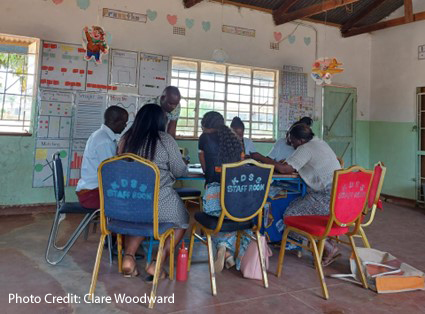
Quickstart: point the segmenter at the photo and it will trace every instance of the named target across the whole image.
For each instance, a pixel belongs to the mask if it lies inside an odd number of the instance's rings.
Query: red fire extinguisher
[[[187,279],[187,272],[188,256],[188,252],[184,245],[184,241],[182,241],[182,245],[179,251],[177,259],[177,269],[176,280],[179,281],[186,281]]]

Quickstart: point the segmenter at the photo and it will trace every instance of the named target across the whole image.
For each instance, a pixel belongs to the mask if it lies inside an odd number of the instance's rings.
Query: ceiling
[[[381,29],[400,25],[425,19],[425,12],[413,14],[412,0],[230,0],[210,0],[210,1],[258,10],[272,14],[273,19],[276,25],[280,25],[298,19],[302,19],[338,27],[341,29],[342,36],[348,37]],[[405,16],[400,18],[385,20],[384,19],[405,4]],[[183,0],[185,7],[189,8],[205,0]]]

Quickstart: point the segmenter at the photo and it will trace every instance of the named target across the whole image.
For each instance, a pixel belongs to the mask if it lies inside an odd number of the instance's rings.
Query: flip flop
[[[322,267],[326,267],[333,263],[337,258],[341,256],[341,253],[337,253],[332,256],[333,257],[322,259]]]
[[[134,262],[134,266],[132,269],[128,268],[122,268],[123,274],[124,277],[128,278],[133,277],[137,277],[139,274],[137,267],[136,259],[134,255],[129,254],[125,254],[124,257],[128,256],[132,258]]]

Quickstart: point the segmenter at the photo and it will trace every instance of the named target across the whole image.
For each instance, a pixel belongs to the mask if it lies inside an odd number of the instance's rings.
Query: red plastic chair
[[[286,228],[282,240],[277,269],[277,276],[280,277],[285,253],[285,244],[288,241],[300,246],[300,244],[288,239],[289,232],[294,232],[303,236],[309,240],[310,246],[301,246],[312,252],[322,288],[322,292],[325,299],[329,298],[327,287],[324,278],[323,270],[321,264],[325,241],[327,237],[331,237],[347,235],[350,241],[348,244],[352,247],[353,254],[356,260],[357,266],[361,273],[362,284],[366,288],[368,287],[357,252],[353,236],[357,234],[360,227],[362,216],[362,212],[366,204],[369,189],[372,179],[372,171],[366,170],[358,166],[353,166],[349,168],[335,171],[334,173],[329,216],[319,216],[315,215],[305,216],[295,216],[285,217],[284,221]],[[350,232],[350,227],[354,228]]]
[[[355,237],[361,237],[365,247],[369,248],[371,247],[363,228],[369,226],[373,222],[376,212],[377,208],[381,210],[383,209],[382,204],[380,200],[380,196],[383,184],[386,171],[386,167],[380,162],[374,165],[373,177],[370,189],[369,190],[368,200],[363,211],[364,218],[370,213],[369,217],[367,222],[363,222],[359,229],[359,233]]]

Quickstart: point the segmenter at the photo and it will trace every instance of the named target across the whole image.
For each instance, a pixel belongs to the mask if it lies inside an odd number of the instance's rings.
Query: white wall
[[[371,112],[370,116],[371,120],[375,120],[393,122],[414,122],[416,118],[416,87],[425,86],[425,60],[418,60],[418,46],[425,44],[424,32],[425,26],[425,21],[421,21],[375,32],[371,35],[372,41],[372,57]]]
[[[278,31],[285,37],[295,29],[296,25],[291,23],[276,27],[270,14],[228,6],[223,7],[219,4],[205,1],[189,9],[183,9],[182,0],[149,0],[141,1],[119,0],[92,0],[89,8],[85,10],[79,9],[75,1],[66,1],[56,6],[52,1],[30,0],[1,0],[0,21],[0,32],[35,37],[48,40],[75,43],[81,43],[81,29],[86,25],[99,24],[112,34],[112,48],[117,48],[208,60],[211,60],[213,49],[222,48],[230,55],[230,63],[279,69],[285,64],[296,65],[304,67],[305,72],[309,72],[311,65],[315,59],[315,47],[316,35],[314,29],[303,26],[299,26],[295,33],[296,40],[292,45],[286,40],[281,43],[279,51],[272,50],[268,47],[273,38],[273,32]],[[338,29],[317,24],[313,24],[318,30],[318,56],[335,56],[344,63],[345,72],[336,76],[334,82],[358,87],[358,118],[364,120],[369,118],[371,44],[368,34],[345,39],[341,38]],[[156,19],[145,24],[100,17],[102,8],[109,8],[144,13],[149,9],[157,11],[158,15]],[[186,36],[172,35],[172,27],[166,20],[166,14],[174,14],[178,16],[177,26],[184,26],[185,18],[193,18],[195,23],[192,29],[186,29]],[[255,29],[256,37],[252,38],[222,33],[221,23]],[[320,90],[318,89],[316,100],[316,116],[320,116]],[[207,32],[203,31],[201,25],[202,21],[211,21],[211,29]],[[309,95],[313,96],[315,83],[309,78]],[[304,42],[304,37],[311,37],[311,43],[307,46]]]

